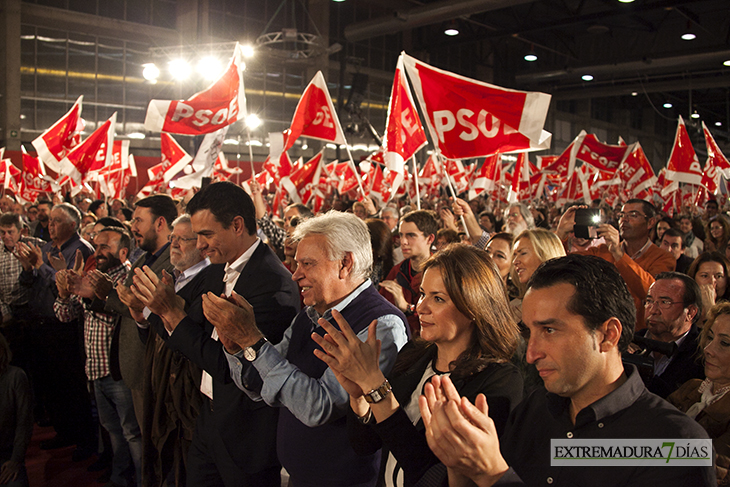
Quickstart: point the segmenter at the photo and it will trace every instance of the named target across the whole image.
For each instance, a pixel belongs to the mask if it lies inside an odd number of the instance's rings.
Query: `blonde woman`
[[[523,230],[514,240],[512,264],[510,271],[512,281],[517,287],[519,291],[519,297],[511,301],[510,305],[517,321],[521,321],[522,313],[521,307],[522,303],[522,298],[526,290],[527,284],[530,278],[539,265],[548,260],[566,255],[563,244],[555,233],[542,229]]]

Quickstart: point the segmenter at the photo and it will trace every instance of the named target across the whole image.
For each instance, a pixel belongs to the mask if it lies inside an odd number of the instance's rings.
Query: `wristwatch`
[[[377,403],[381,401],[391,393],[392,387],[387,379],[379,386],[379,387],[368,392],[363,395],[367,403]]]
[[[252,362],[256,359],[259,351],[262,347],[268,340],[264,337],[263,337],[253,345],[245,348],[243,351],[243,356],[247,361]]]

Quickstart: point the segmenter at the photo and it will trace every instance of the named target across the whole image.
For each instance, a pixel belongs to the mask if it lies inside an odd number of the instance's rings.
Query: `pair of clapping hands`
[[[128,287],[121,284],[117,286],[117,293],[122,303],[129,307],[132,318],[139,322],[144,320],[143,310],[146,306],[151,312],[161,318],[166,329],[171,333],[186,316],[184,299],[175,293],[173,278],[166,270],[159,276],[147,266],[134,269],[133,284]],[[234,353],[246,346],[250,346],[263,336],[256,326],[253,308],[246,300],[234,291],[230,296],[218,296],[211,292],[202,295],[202,304],[204,315],[217,330],[220,341],[229,352]]]
[[[100,271],[95,269],[89,272],[84,272],[84,259],[80,249],[76,251],[74,265],[71,269],[67,269],[65,258],[59,252],[58,256],[49,255],[49,262],[57,271],[55,276],[57,289],[61,298],[66,299],[72,294],[91,299],[95,297],[105,301],[114,284],[108,275]]]
[[[419,407],[426,431],[426,437],[430,448],[448,470],[450,486],[480,485],[485,486],[494,484],[509,468],[500,452],[497,432],[493,421],[488,415],[488,406],[485,396],[480,393],[474,405],[466,398],[461,397],[449,378],[436,375],[426,384],[424,394],[419,399]],[[328,365],[344,389],[353,397],[359,396],[381,382],[383,377],[378,366],[380,344],[375,332],[377,321],[373,321],[369,327],[367,340],[362,343],[339,312],[333,310],[332,314],[340,330],[322,318],[319,323],[327,333],[323,336],[313,333],[312,338],[324,349],[313,352]]]

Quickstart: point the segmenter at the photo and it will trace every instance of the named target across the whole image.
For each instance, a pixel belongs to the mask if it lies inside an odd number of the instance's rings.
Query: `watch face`
[[[247,361],[252,362],[256,359],[257,355],[256,349],[255,351],[252,347],[248,347],[243,351],[244,357]]]

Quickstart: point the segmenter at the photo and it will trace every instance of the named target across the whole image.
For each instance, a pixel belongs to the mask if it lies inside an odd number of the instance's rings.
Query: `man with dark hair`
[[[32,223],[30,227],[30,235],[34,237],[39,238],[45,241],[50,241],[50,236],[48,228],[50,213],[54,205],[50,201],[44,200],[38,201],[37,208],[36,219]]]
[[[150,196],[138,201],[134,211],[131,229],[138,246],[145,251],[134,263],[123,285],[128,288],[132,283],[134,269],[147,266],[159,276],[164,271],[172,272],[173,267],[170,261],[170,252],[168,239],[173,222],[177,216],[177,208],[174,202],[169,196],[160,194]],[[120,372],[126,386],[131,390],[138,423],[142,424],[144,361],[145,348],[139,337],[135,320],[132,318],[128,307],[120,299],[116,288],[97,290],[97,305],[108,313],[115,313],[119,320],[112,345],[111,353],[114,358],[118,357]],[[103,281],[98,281],[98,285],[103,285]]]
[[[701,294],[699,287],[695,280],[684,274],[676,272],[659,273],[644,299],[644,310],[647,328],[637,333],[648,338],[667,343],[674,342],[677,346],[676,350],[670,357],[654,352],[654,376],[648,384],[649,390],[660,396],[665,398],[687,381],[694,378],[704,379],[704,367],[700,359],[699,346],[700,330],[696,325],[703,313]]]
[[[486,399],[478,397],[476,408],[450,388],[450,379],[437,379],[426,387],[426,400],[420,403],[430,447],[450,470],[449,485],[462,485],[457,481],[470,479],[481,485],[491,485],[499,479],[532,485],[613,486],[617,485],[708,486],[715,484],[714,469],[710,466],[643,467],[639,465],[625,466],[553,466],[552,439],[598,440],[645,439],[707,439],[707,432],[692,419],[646,389],[635,366],[623,366],[621,355],[631,341],[635,312],[630,293],[615,267],[601,258],[574,254],[545,262],[533,274],[523,301],[523,321],[528,329],[527,361],[535,365],[547,390],[537,389],[513,410],[503,435],[498,441],[493,423],[488,417]],[[451,404],[436,403],[438,395]],[[457,433],[461,441],[455,444],[452,439]]]
[[[656,211],[651,203],[638,199],[629,199],[618,213],[619,229],[605,222],[596,227],[598,236],[603,237],[606,243],[580,252],[601,257],[614,264],[626,282],[635,302],[636,308],[640,309],[641,303],[654,280],[654,276],[661,272],[674,270],[676,261],[670,253],[661,249],[651,242],[650,233],[656,222]],[[565,242],[575,223],[575,211],[579,208],[574,206],[568,209],[561,218],[556,233],[561,240]],[[636,330],[644,328],[643,314],[638,314],[636,324]]]
[[[208,316],[203,314],[203,301],[213,295],[236,299],[241,296],[248,300],[255,309],[256,320],[265,336],[274,344],[280,341],[286,328],[299,309],[298,290],[289,273],[276,256],[257,236],[254,206],[250,197],[243,189],[229,182],[213,183],[196,194],[187,205],[193,230],[197,235],[197,249],[213,263],[205,294],[201,292],[186,310],[180,296],[175,296],[169,277],[159,279],[147,269],[138,269],[132,291],[161,321],[151,317],[151,322],[161,336],[169,335],[165,343],[171,350],[180,352],[204,370],[200,385],[203,401],[188,455],[187,484],[197,486],[253,486],[278,487],[280,483],[280,466],[276,457],[276,435],[277,411],[253,401],[233,383],[222,345]]]
[[[438,229],[438,222],[431,212],[424,210],[416,210],[403,216],[400,223],[400,246],[405,260],[399,265],[393,267],[384,281],[380,283],[380,294],[393,304],[407,316],[411,333],[418,336],[420,328],[418,318],[415,314],[415,307],[420,297],[420,285],[422,277],[419,264],[431,256],[431,247],[435,240]]]
[[[683,235],[685,247],[684,253],[690,258],[693,259],[697,258],[704,249],[704,245],[702,238],[698,238],[693,231],[694,222],[692,217],[688,215],[681,215],[679,219],[679,228]]]
[[[112,338],[118,321],[116,315],[92,309],[93,300],[104,286],[93,286],[90,278],[107,280],[109,287],[123,281],[129,269],[128,255],[131,238],[122,229],[109,227],[102,230],[96,237],[96,270],[83,276],[80,269],[58,271],[56,275],[58,297],[54,304],[54,310],[58,319],[66,324],[80,317],[84,323],[84,346],[86,353],[85,369],[88,380],[92,382],[100,424],[109,432],[112,450],[112,462],[111,481],[113,485],[131,485],[131,471],[136,472],[137,479],[141,479],[142,448],[140,428],[134,411],[132,393],[116,373],[116,364],[112,364],[111,349]]]
[[[703,220],[708,221],[719,214],[719,206],[717,201],[713,199],[709,199],[705,205],[705,212],[703,216]]]
[[[163,345],[169,335],[160,321],[150,316],[144,305],[132,293],[120,288],[120,299],[130,307],[130,313],[137,323],[142,341],[146,343],[144,394],[145,411],[142,428],[143,450],[143,476],[146,485],[161,485],[165,479],[170,485],[186,485],[186,469],[188,454],[197,418],[203,403],[200,388],[201,369],[189,360]],[[170,261],[175,269],[175,293],[182,298],[188,306],[203,293],[207,291],[211,271],[221,274],[222,269],[214,269],[197,248],[197,236],[193,233],[189,214],[183,214],[173,222],[173,230],[170,236]]]
[[[664,233],[662,237],[660,248],[672,254],[676,261],[675,271],[686,274],[693,260],[684,253],[685,249],[685,242],[682,234],[679,230],[672,228],[668,228]]]

